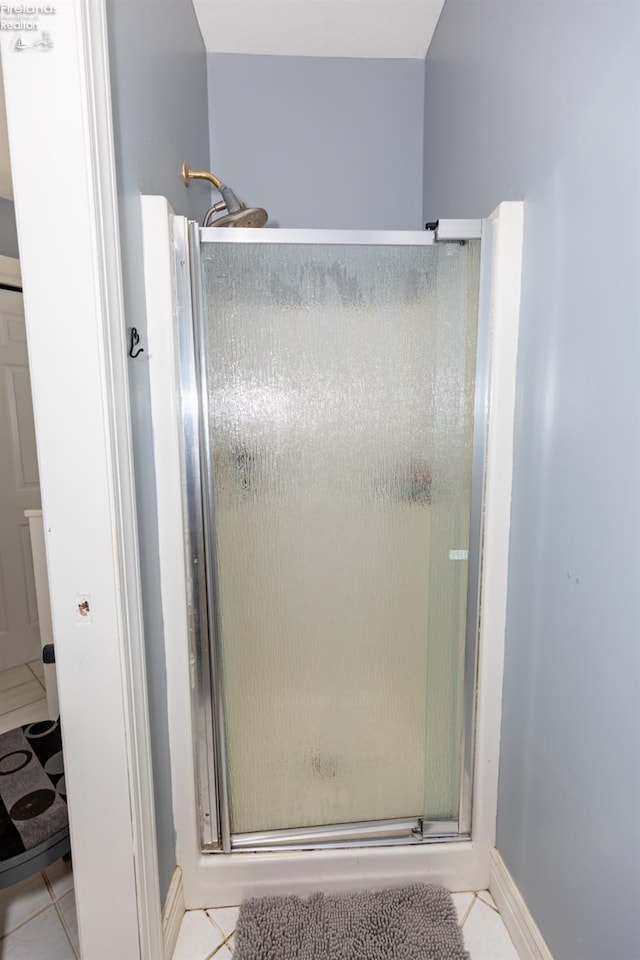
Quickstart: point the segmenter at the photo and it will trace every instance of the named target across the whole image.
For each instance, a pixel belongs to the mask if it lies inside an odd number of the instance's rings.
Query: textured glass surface
[[[457,818],[458,807],[467,562],[450,559],[450,551],[468,548],[479,242],[418,247],[292,244],[203,244],[202,259],[205,293],[204,350],[207,379],[224,696],[232,833],[413,816]]]

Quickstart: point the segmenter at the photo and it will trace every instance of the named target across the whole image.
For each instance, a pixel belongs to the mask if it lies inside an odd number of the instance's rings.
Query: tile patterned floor
[[[76,960],[80,958],[72,871],[70,865],[59,861],[44,872],[13,887],[0,891],[0,957],[4,960]]]
[[[48,718],[43,668],[41,661],[36,661],[22,665],[0,672],[0,734],[18,726]]]
[[[0,957],[4,960],[76,960],[80,957],[72,870],[71,865],[59,860],[45,871],[13,887],[0,891]],[[0,734],[17,726],[48,718],[42,666],[38,660],[0,672]]]
[[[489,891],[454,893],[453,898],[462,928],[466,948],[473,960],[518,960],[518,956]],[[172,960],[229,960],[233,954],[234,931],[239,907],[229,907],[217,909],[189,911],[184,918]]]

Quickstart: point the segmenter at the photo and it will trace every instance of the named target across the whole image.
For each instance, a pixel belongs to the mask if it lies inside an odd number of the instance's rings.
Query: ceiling
[[[193,0],[205,45],[208,52],[217,52],[290,56],[423,59],[426,54],[445,0]]]

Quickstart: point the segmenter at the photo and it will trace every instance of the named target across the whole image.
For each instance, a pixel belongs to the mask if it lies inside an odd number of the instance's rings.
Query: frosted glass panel
[[[226,737],[232,833],[418,816],[457,819],[458,809],[467,564],[450,553],[468,549],[479,240],[462,245],[382,246],[290,244],[203,244],[202,252],[205,310],[203,339],[207,382]]]

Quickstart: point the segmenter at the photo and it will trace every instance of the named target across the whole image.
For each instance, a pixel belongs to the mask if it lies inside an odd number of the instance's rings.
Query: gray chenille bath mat
[[[247,899],[241,904],[233,960],[470,960],[469,954],[465,951],[453,901],[448,891],[442,886],[415,884],[381,891],[339,895],[316,894],[307,899],[291,896]]]

